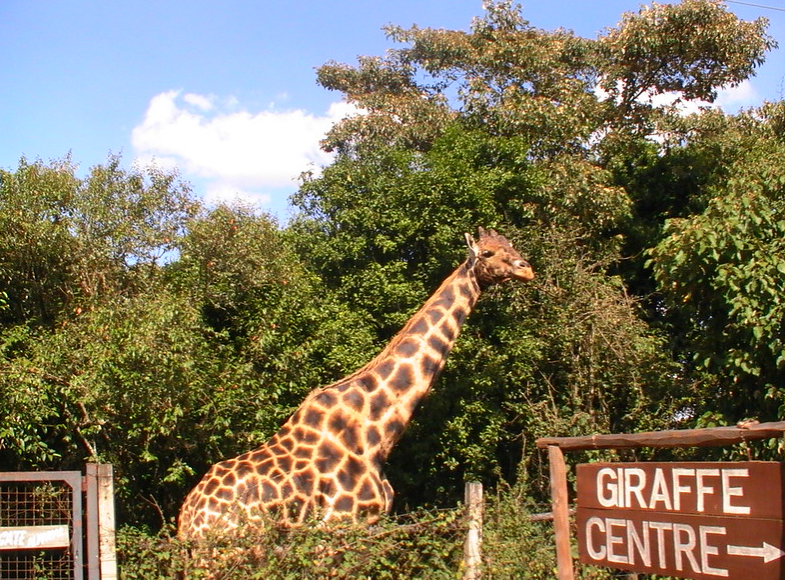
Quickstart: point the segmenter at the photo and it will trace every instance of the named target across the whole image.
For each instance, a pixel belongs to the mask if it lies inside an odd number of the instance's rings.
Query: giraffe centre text
[[[737,573],[760,571],[762,578],[782,578],[782,536],[782,464],[775,462],[750,462],[728,463],[693,462],[689,463],[600,463],[578,465],[577,519],[580,560],[585,563],[634,571],[701,579],[737,577]]]

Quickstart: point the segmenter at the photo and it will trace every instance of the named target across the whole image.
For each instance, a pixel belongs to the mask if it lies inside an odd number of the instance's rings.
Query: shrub
[[[249,580],[370,579],[390,580],[401,579],[454,579],[459,569],[465,528],[460,509],[447,510],[423,510],[403,516],[388,517],[371,527],[349,525],[311,526],[288,528],[271,523],[264,526],[262,532],[241,529],[229,542],[220,539],[199,545],[199,553],[210,553],[209,574],[195,565],[198,559],[190,556],[189,551],[196,547],[176,538],[172,528],[167,528],[155,535],[136,528],[123,528],[118,535],[118,549],[122,580],[157,580],[210,578],[215,579]]]

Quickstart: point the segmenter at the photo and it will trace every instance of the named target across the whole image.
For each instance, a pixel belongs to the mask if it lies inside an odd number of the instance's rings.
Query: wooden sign
[[[577,519],[580,562],[634,571],[697,579],[736,578],[754,573],[756,580],[785,579],[785,563],[783,547],[783,465],[777,462],[749,462],[717,463],[694,462],[690,463],[606,463],[582,464],[577,466]]]
[[[70,543],[69,529],[68,525],[43,525],[41,526],[15,527],[0,527],[0,550],[40,549],[69,547]]]

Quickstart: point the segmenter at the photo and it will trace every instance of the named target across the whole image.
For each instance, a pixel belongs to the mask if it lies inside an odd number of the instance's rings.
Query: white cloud
[[[717,92],[717,96],[713,103],[697,99],[693,100],[685,100],[680,92],[669,92],[659,93],[647,92],[638,97],[637,101],[657,107],[673,107],[674,111],[680,115],[685,116],[698,113],[702,110],[711,109],[718,109],[730,114],[736,113],[742,108],[760,105],[760,97],[752,84],[749,80],[745,80],[738,85],[720,88]],[[675,136],[671,133],[658,132],[649,136],[648,139],[662,145]],[[601,101],[610,98],[610,94],[602,88],[601,82],[594,87],[594,92]],[[598,131],[591,137],[591,141],[597,141],[604,136],[604,131]],[[618,87],[621,88],[621,80]]]
[[[203,198],[209,204],[213,204],[223,202],[239,201],[245,204],[258,205],[266,206],[272,202],[274,193],[279,193],[267,190],[266,192],[251,191],[247,191],[229,183],[217,181],[211,181],[207,183],[203,192]],[[284,191],[280,193],[284,198],[288,193]]]
[[[325,115],[319,116],[297,109],[281,111],[273,109],[253,113],[242,109],[235,98],[221,100],[214,96],[168,91],[157,95],[151,99],[143,120],[132,132],[132,144],[138,159],[154,159],[162,165],[176,164],[187,178],[205,181],[205,196],[210,202],[238,198],[256,203],[267,204],[275,197],[285,196],[295,190],[297,177],[304,171],[328,164],[333,157],[319,148],[319,142],[334,123],[357,111],[348,103],[333,103]]]
[[[748,80],[744,80],[739,85],[720,88],[717,92],[717,97],[713,103],[701,100],[684,100],[681,93],[675,92],[655,93],[647,92],[641,95],[637,100],[642,103],[650,104],[656,107],[674,106],[680,114],[685,115],[696,113],[705,108],[713,108],[720,109],[728,113],[734,113],[743,107],[756,106],[760,104],[760,98],[752,83]],[[600,100],[609,99],[609,94],[598,84],[593,90]]]
[[[718,95],[715,101],[715,105],[727,112],[734,112],[740,108],[744,107],[759,106],[761,103],[761,99],[755,88],[750,80],[745,80],[736,86],[724,88],[718,91]]]
[[[208,111],[213,108],[213,100],[211,97],[190,93],[183,95],[183,100],[187,103],[203,111]]]
[[[750,80],[745,80],[738,85],[725,87],[717,90],[717,96],[713,103],[701,100],[685,101],[677,101],[681,94],[672,92],[651,96],[648,101],[656,106],[669,105],[676,103],[677,110],[684,115],[696,113],[703,108],[711,108],[720,109],[728,113],[735,113],[741,108],[760,104],[760,99]]]

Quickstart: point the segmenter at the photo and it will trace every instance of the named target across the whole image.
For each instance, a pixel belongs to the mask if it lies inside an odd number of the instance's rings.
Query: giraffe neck
[[[446,359],[457,339],[462,325],[472,310],[481,292],[481,288],[472,269],[465,263],[451,274],[391,341],[385,349],[358,373],[373,383],[378,381],[375,391],[370,397],[369,428],[375,427],[382,435],[377,457],[380,461],[384,460],[411,419],[413,412],[428,392],[444,366]]]

